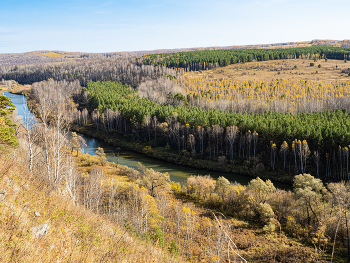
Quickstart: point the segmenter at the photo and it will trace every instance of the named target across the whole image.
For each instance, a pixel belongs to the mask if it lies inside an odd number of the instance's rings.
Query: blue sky
[[[215,0],[179,0],[145,1],[133,0],[126,1],[108,0],[95,1],[89,0],[61,0],[57,1],[45,0],[2,0],[0,7],[0,53],[17,53],[38,50],[59,50],[66,51],[99,52],[129,51],[177,48],[260,44],[301,41],[316,39],[350,39],[350,34],[348,28],[350,24],[350,0],[255,0]]]

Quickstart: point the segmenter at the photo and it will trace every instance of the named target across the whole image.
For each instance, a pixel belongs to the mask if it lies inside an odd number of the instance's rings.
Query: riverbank
[[[24,95],[25,93],[30,91],[31,87],[31,85],[20,85],[16,83],[15,83],[13,87],[11,84],[11,87],[3,84],[0,84],[0,89],[3,91],[8,91],[13,94]]]
[[[97,131],[90,126],[81,126],[73,125],[71,130],[99,139],[116,147],[120,147],[146,155],[152,158],[174,164],[200,169],[204,169],[208,171],[217,171],[227,173],[227,174],[232,173],[248,176],[251,178],[261,177],[260,178],[273,180],[273,181],[291,185],[293,181],[294,176],[290,176],[283,171],[277,170],[273,171],[269,171],[256,159],[252,158],[252,162],[244,161],[242,162],[236,161],[234,165],[230,164],[227,162],[221,163],[210,160],[193,159],[188,151],[182,151],[178,154],[165,147],[161,147],[153,148],[146,143],[136,142],[131,142],[124,138],[124,136],[120,136],[116,134],[101,132]]]

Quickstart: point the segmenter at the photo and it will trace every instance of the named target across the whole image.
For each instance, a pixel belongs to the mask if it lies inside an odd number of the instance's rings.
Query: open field
[[[350,68],[350,62],[345,63],[344,61],[327,59],[328,61],[321,59],[314,62],[313,60],[291,59],[287,59],[285,60],[275,60],[256,62],[251,62],[235,64],[206,71],[192,72],[185,73],[185,76],[198,76],[221,79],[219,78],[239,80],[241,81],[248,80],[252,80],[269,81],[277,79],[291,79],[313,81],[347,80],[350,80],[350,77],[345,73],[341,72]],[[310,66],[310,63],[314,63],[314,66]]]
[[[51,51],[49,52],[48,52],[40,54],[41,56],[45,56],[50,58],[54,58],[59,57],[64,58],[68,56],[69,57],[77,57],[81,56],[78,54],[62,53],[63,52],[60,53]]]

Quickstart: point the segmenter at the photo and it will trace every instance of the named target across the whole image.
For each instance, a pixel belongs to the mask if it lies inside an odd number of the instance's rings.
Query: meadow
[[[211,79],[229,79],[243,81],[247,80],[254,81],[270,81],[274,79],[290,79],[312,81],[333,81],[337,80],[342,81],[350,80],[350,79],[347,73],[350,66],[350,62],[348,63],[341,60],[327,59],[320,59],[316,61],[312,59],[287,59],[283,60],[274,60],[254,62],[250,62],[228,65],[229,66],[208,70],[204,70],[197,72],[186,72],[185,77],[194,76],[198,76],[207,77]],[[314,66],[310,66],[310,63],[314,63]]]

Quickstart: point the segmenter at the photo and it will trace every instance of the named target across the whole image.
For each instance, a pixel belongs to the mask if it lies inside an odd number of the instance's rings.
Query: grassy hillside
[[[30,174],[23,165],[23,149],[15,149],[10,154],[0,153],[0,262],[7,262],[182,262],[179,258],[170,255],[164,250],[129,233],[124,229],[112,222],[105,216],[94,213],[80,205],[74,204],[65,192],[48,185],[43,181]],[[48,227],[47,233],[41,235],[34,230],[38,226],[43,228]]]

